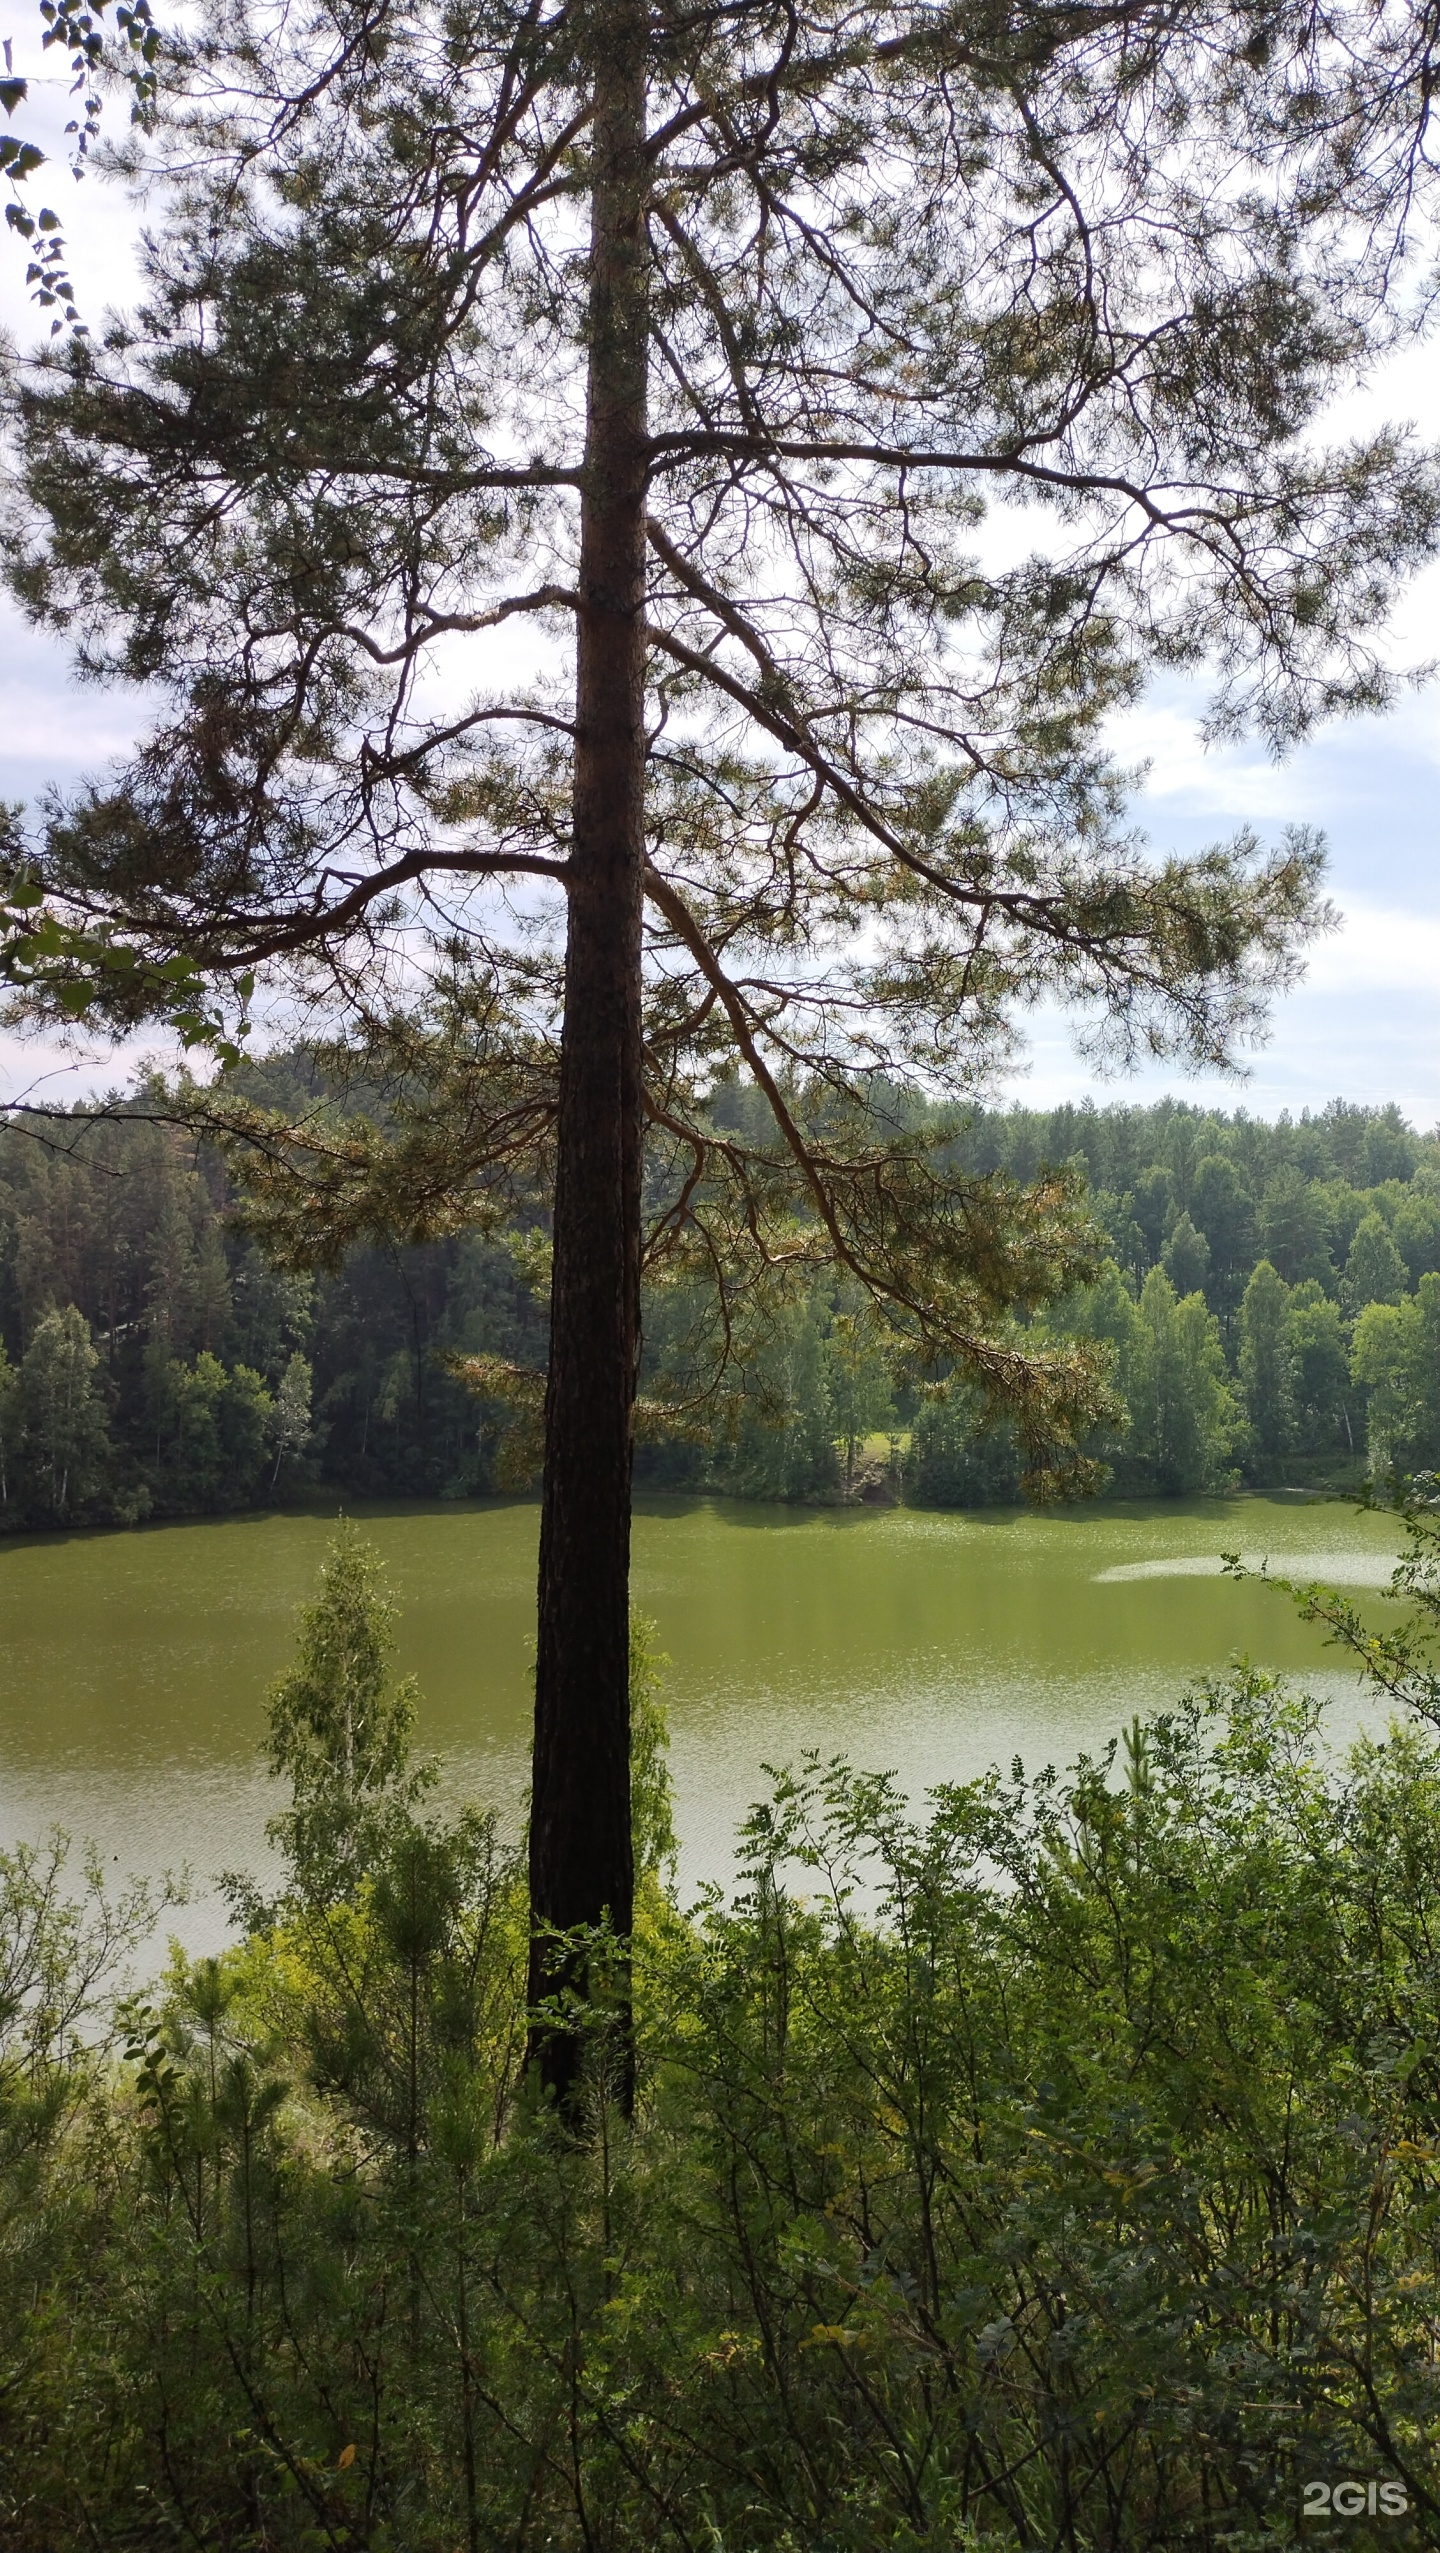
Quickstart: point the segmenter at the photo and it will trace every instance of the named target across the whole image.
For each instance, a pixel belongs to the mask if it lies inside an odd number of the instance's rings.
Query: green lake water
[[[684,1883],[729,1878],[735,1825],[764,1787],[763,1764],[794,1761],[809,1747],[898,1773],[911,1793],[1012,1760],[1063,1765],[1243,1651],[1330,1698],[1337,1735],[1359,1718],[1357,1685],[1279,1595],[1220,1576],[1223,1550],[1358,1591],[1385,1584],[1400,1540],[1394,1521],[1337,1504],[1276,1499],[1097,1506],[1066,1512],[803,1511],[710,1500],[647,1498],[635,1520],[635,1593],[672,1661],[667,1675]],[[309,1593],[332,1525],[325,1516],[288,1514],[0,1544],[0,1843],[40,1833],[54,1820],[95,1841],[117,1871],[190,1865],[197,1894],[176,1927],[193,1946],[215,1941],[222,1921],[210,1877],[220,1867],[264,1867],[263,1823],[273,1804],[257,1763],[265,1686],[287,1660],[295,1608]],[[357,1510],[385,1557],[403,1611],[398,1663],[422,1682],[421,1740],[444,1759],[446,1791],[491,1800],[513,1819],[524,1783],[537,1511],[531,1502]]]

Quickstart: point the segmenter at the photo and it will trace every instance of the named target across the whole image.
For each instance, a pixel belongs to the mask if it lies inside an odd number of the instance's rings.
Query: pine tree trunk
[[[604,12],[603,57],[596,62],[587,442],[582,506],[573,825],[554,1216],[554,1254],[541,1542],[530,1862],[532,2005],[564,1988],[586,1995],[594,1981],[552,1935],[607,1922],[623,1942],[631,1930],[633,1886],[629,1783],[628,1596],[632,1415],[638,1349],[642,1118],[640,993],[644,806],[645,401],[647,360],[647,255],[644,220],[645,19],[633,4]],[[563,2109],[574,2113],[580,2098],[581,2032],[537,2023],[531,2057]],[[628,1987],[619,1982],[615,2024],[621,2100],[630,2100]]]

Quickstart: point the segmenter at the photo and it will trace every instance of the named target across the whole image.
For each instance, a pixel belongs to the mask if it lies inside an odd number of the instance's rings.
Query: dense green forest
[[[543,1232],[496,1240],[472,1232],[414,1249],[355,1248],[333,1274],[280,1271],[233,1220],[234,1195],[219,1155],[178,1128],[145,1119],[143,1098],[101,1122],[15,1119],[0,1140],[0,1512],[10,1526],[212,1512],[324,1485],[356,1496],[469,1495],[526,1484],[531,1453],[508,1408],[469,1387],[454,1361],[489,1357],[536,1369],[544,1363]],[[976,1113],[956,1145],[973,1170],[1028,1179],[1044,1164],[1080,1166],[1110,1253],[1096,1282],[1049,1315],[1049,1327],[1111,1341],[1122,1415],[1093,1445],[1125,1494],[1163,1495],[1286,1481],[1343,1486],[1440,1461],[1440,1141],[1415,1135],[1396,1113],[1343,1106],[1275,1124],[1163,1104]],[[895,1496],[934,1506],[1009,1501],[1020,1494],[1021,1457],[1003,1427],[983,1429],[964,1393],[899,1367],[874,1316],[826,1275],[791,1293],[738,1355],[739,1385],[677,1430],[649,1430],[637,1453],[641,1483],[785,1499]],[[660,1289],[647,1299],[647,1358],[684,1371],[684,1305]],[[732,1083],[712,1103],[718,1119],[744,1120],[753,1094]],[[262,1092],[287,1068],[254,1076]]]
[[[1052,1324],[1112,1340],[1127,1423],[1100,1444],[1121,1490],[1149,1496],[1291,1481],[1349,1486],[1434,1464],[1440,1450],[1440,1140],[1414,1135],[1397,1112],[1334,1103],[1319,1114],[1269,1123],[1166,1103],[1150,1108],[1086,1106],[979,1116],[968,1139],[977,1165],[1029,1178],[1044,1160],[1083,1166],[1112,1255],[1097,1284],[1052,1316]],[[918,1411],[909,1490],[926,1504],[1013,1493],[1018,1470],[1003,1444],[967,1436],[962,1413],[943,1400]]]
[[[394,1629],[372,1554],[342,1534],[270,1705],[268,1763],[282,1783],[274,1893],[231,1883],[244,1937],[217,1959],[176,1956],[145,1998],[114,1999],[150,1906],[66,1874],[60,1843],[0,1855],[0,2534],[10,2553],[166,2544],[342,2553],[1027,2553],[1260,2553],[1284,2545],[1434,2545],[1440,2514],[1435,2409],[1440,2240],[1437,2038],[1440,1529],[1419,1509],[1386,1646],[1335,1598],[1312,1599],[1403,1721],[1337,1760],[1307,1703],[1255,1672],[1181,1705],[1072,1774],[943,1788],[917,1817],[886,1778],[804,1764],[779,1781],[744,1831],[742,1891],[683,1913],[670,1891],[662,1713],[643,1626],[632,1637],[638,2095],[632,2123],[616,2104],[603,1993],[590,2008],[585,2135],[568,2134],[526,2076],[524,1874],[482,1810],[439,1810],[388,1660]]]

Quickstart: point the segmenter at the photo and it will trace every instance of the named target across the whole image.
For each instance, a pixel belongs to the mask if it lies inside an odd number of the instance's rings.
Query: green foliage
[[[870,1432],[883,1429],[893,1417],[893,1344],[870,1305],[848,1287],[831,1315],[823,1346],[824,1379],[832,1432],[843,1451],[844,1486],[848,1494],[853,1484],[857,1449]]]
[[[1156,664],[1213,667],[1216,715],[1286,743],[1341,706],[1373,709],[1394,687],[1380,631],[1394,591],[1434,548],[1440,493],[1431,459],[1405,430],[1328,443],[1331,397],[1428,307],[1402,250],[1429,91],[1402,7],[1341,0],[1317,13],[1233,0],[989,7],[938,24],[906,2],[848,22],[743,6],[655,22],[642,7],[564,17],[418,4],[361,44],[332,15],[213,5],[187,20],[131,148],[150,211],[140,309],[17,375],[5,573],[28,613],[80,646],[89,676],[143,685],[156,715],[127,764],[48,809],[7,878],[36,908],[7,944],[34,1013],[87,1011],[121,1027],[155,1007],[233,1059],[251,986],[310,970],[361,1104],[265,1114],[232,1083],[211,1124],[253,1158],[254,1213],[284,1255],[334,1267],[355,1243],[435,1243],[545,1215],[553,1173],[575,795],[613,787],[649,919],[631,990],[643,1007],[651,1274],[714,1291],[717,1333],[783,1270],[860,1286],[915,1364],[948,1371],[1012,1417],[1036,1475],[1085,1485],[1079,1437],[1108,1420],[1102,1375],[1036,1315],[1093,1272],[1097,1252],[1065,1168],[1026,1188],[967,1168],[945,1117],[897,1098],[935,1092],[958,1113],[1007,1059],[1019,1020],[1042,996],[1081,1006],[1102,1051],[1236,1060],[1324,918],[1321,840],[1306,827],[1151,857],[1123,814],[1129,785],[1106,736]],[[602,731],[541,704],[551,673],[600,626],[573,602],[603,487],[649,545],[644,716],[617,719],[615,780],[586,775]],[[609,299],[611,81],[647,139]],[[602,300],[651,419],[623,502]],[[977,530],[991,504],[1067,522],[1002,556]],[[717,1089],[740,1075],[763,1104],[744,1140],[716,1118]],[[513,623],[525,639],[493,642],[474,698],[474,638]],[[514,880],[530,899],[520,935],[494,922]],[[1228,171],[1219,219],[1192,166]]]
[[[1176,1219],[1162,1253],[1161,1264],[1177,1294],[1182,1297],[1203,1291],[1209,1273],[1211,1255],[1208,1243],[1186,1211]]]
[[[1166,1164],[1157,1161],[1137,1178],[1128,1198],[1130,1211],[1141,1232],[1148,1265],[1160,1260],[1164,1244],[1179,1212],[1174,1174]]]
[[[716,1449],[713,1471],[715,1485],[737,1496],[796,1500],[832,1494],[840,1480],[828,1383],[823,1298],[817,1294],[780,1305],[743,1369],[746,1391],[733,1417],[730,1440]]]
[[[269,1828],[306,1899],[353,1898],[386,1832],[434,1782],[434,1767],[412,1763],[412,1746],[417,1690],[413,1677],[392,1685],[388,1669],[394,1646],[394,1610],[377,1550],[346,1524],[337,1535],[322,1566],[320,1594],[301,1614],[295,1663],[274,1685],[269,1696],[267,1758],[270,1772],[288,1786],[292,1803]]]
[[[1247,1422],[1232,1444],[1247,1479],[1259,1483],[1293,1480],[1358,1488],[1371,1420],[1373,1469],[1388,1473],[1391,1440],[1403,1445],[1402,1472],[1440,1462],[1440,1430],[1427,1389],[1416,1314],[1362,1331],[1352,1316],[1356,1285],[1399,1305],[1407,1283],[1420,1281],[1439,1220],[1440,1148],[1410,1133],[1395,1110],[1369,1111],[1337,1103],[1319,1116],[1272,1125],[1162,1104],[1157,1107],[1063,1108],[1045,1117],[1018,1110],[977,1120],[970,1138],[977,1158],[1025,1172],[1045,1158],[1062,1157],[1085,1166],[1119,1263],[1048,1316],[1067,1328],[1112,1342],[1129,1429],[1091,1439],[1121,1488],[1152,1488],[1154,1471],[1138,1458],[1146,1422],[1135,1396],[1137,1371],[1129,1357],[1135,1297],[1151,1267],[1189,1252],[1187,1224],[1206,1237],[1212,1256],[1202,1282],[1209,1308],[1220,1318],[1232,1383]],[[1241,1301],[1262,1265],[1270,1270],[1246,1314]],[[1255,1259],[1265,1234],[1287,1263]],[[1263,1353],[1257,1326],[1263,1303],[1267,1333]]]
[[[1294,1436],[1295,1354],[1289,1289],[1268,1260],[1262,1260],[1251,1275],[1242,1302],[1239,1377],[1248,1419],[1255,1477],[1273,1477]]]
[[[287,1460],[300,1457],[311,1440],[313,1431],[311,1420],[312,1370],[308,1361],[297,1351],[291,1354],[281,1375],[274,1403],[273,1430],[275,1445],[275,1462],[271,1485],[275,1485]]]
[[[1355,1429],[1351,1414],[1352,1390],[1349,1353],[1341,1307],[1325,1299],[1318,1285],[1309,1280],[1292,1291],[1289,1307],[1289,1340],[1297,1438],[1301,1450],[1309,1455],[1354,1454],[1357,1448]]]
[[[1393,1469],[1403,1474],[1431,1469],[1440,1445],[1440,1274],[1422,1276],[1416,1295],[1394,1305],[1372,1302],[1361,1313],[1355,1327],[1351,1372],[1368,1393],[1368,1443],[1371,1474],[1381,1480]]]
[[[55,2447],[67,2416],[64,2316],[90,2307],[87,2249],[108,2241],[106,2161],[111,2124],[105,2104],[115,2085],[106,2072],[119,2047],[114,2001],[116,1990],[161,1914],[181,1898],[177,1885],[110,1887],[93,1850],[81,1857],[77,1874],[68,1838],[56,1828],[43,1843],[0,1851],[0,2539],[19,2548],[44,2548],[50,2517],[70,2528],[50,2494],[61,2482]]]
[[[1216,1301],[1216,1310],[1231,1309],[1256,1255],[1255,1203],[1246,1175],[1226,1153],[1211,1153],[1198,1160],[1191,1189],[1191,1212],[1208,1245],[1214,1284],[1221,1299]]]
[[[1346,1262],[1341,1296],[1347,1308],[1355,1315],[1371,1304],[1398,1304],[1407,1288],[1407,1269],[1383,1216],[1373,1212],[1365,1216],[1357,1227]]]
[[[18,1510],[23,1494],[18,1468],[22,1437],[22,1420],[18,1373],[0,1341],[0,1516],[9,1521],[12,1499]]]
[[[1404,1262],[1410,1285],[1416,1287],[1424,1274],[1440,1271],[1440,1198],[1432,1188],[1415,1186],[1404,1189],[1396,1207],[1391,1236]]]
[[[1132,1424],[1125,1444],[1125,1467],[1153,1494],[1163,1496],[1193,1494],[1222,1485],[1230,1459],[1236,1416],[1218,1324],[1198,1292],[1179,1298],[1162,1268],[1151,1269],[1140,1294],[1135,1325],[1121,1371]]]
[[[668,1762],[669,1727],[662,1695],[663,1673],[670,1660],[654,1647],[656,1625],[632,1610],[629,1653],[630,1773],[633,1858],[637,1884],[649,1878],[669,1884],[673,1879],[678,1843],[673,1821],[673,1794]]]
[[[104,1406],[95,1382],[98,1357],[84,1318],[73,1305],[47,1314],[39,1323],[19,1369],[17,1392],[20,1418],[22,1458],[32,1506],[46,1521],[63,1522],[85,1511],[103,1483],[108,1445]]]
[[[461,1231],[400,1253],[357,1244],[314,1275],[273,1265],[231,1216],[235,1195],[216,1153],[120,1107],[100,1122],[19,1120],[0,1143],[0,1523],[40,1524],[55,1513],[24,1444],[18,1370],[42,1320],[69,1303],[85,1315],[97,1353],[91,1404],[105,1427],[92,1491],[71,1516],[130,1518],[237,1509],[321,1480],[344,1496],[463,1494],[530,1486],[535,1476],[549,1262],[544,1212],[504,1232]],[[1160,1107],[978,1112],[953,1142],[967,1167],[1027,1183],[1058,1157],[1085,1176],[1116,1256],[1089,1284],[1017,1318],[1015,1332],[1110,1357],[1121,1409],[1088,1437],[1087,1451],[1128,1494],[1150,1494],[1158,1475],[1136,1437],[1138,1370],[1129,1359],[1138,1294],[1154,1264],[1202,1276],[1246,1426],[1208,1471],[1219,1480],[1237,1458],[1247,1478],[1357,1485],[1366,1456],[1370,1382],[1352,1376],[1351,1251],[1377,1253],[1397,1310],[1440,1225],[1440,1151],[1386,1112],[1335,1109],[1292,1126],[1202,1114]],[[703,1291],[665,1276],[647,1284],[637,1475],[640,1485],[826,1501],[875,1488],[862,1437],[883,1428],[905,1448],[885,1483],[924,1505],[1005,1503],[1022,1494],[1025,1448],[960,1374],[920,1362],[825,1265],[810,1265],[795,1227],[797,1256],[737,1306],[724,1379]],[[1299,1191],[1324,1272],[1290,1286],[1284,1350],[1248,1367],[1241,1299],[1254,1270],[1259,1221],[1250,1199]],[[1407,1420],[1377,1379],[1376,1427],[1404,1444],[1404,1470],[1440,1461],[1422,1375],[1402,1388]],[[297,1115],[315,1103],[315,1077],[299,1056],[246,1068],[251,1085]],[[746,1087],[727,1082],[715,1098],[716,1124],[749,1141]],[[151,1091],[129,1106],[168,1105]]]
[[[1327,1286],[1334,1281],[1324,1201],[1296,1165],[1280,1167],[1267,1184],[1261,1199],[1258,1218],[1259,1235],[1264,1254],[1286,1282],[1292,1284],[1315,1278]]]
[[[964,1388],[952,1385],[943,1397],[922,1399],[913,1420],[910,1458],[906,1470],[907,1493],[918,1505],[963,1507],[1013,1503],[1019,1497],[1023,1458],[1011,1431],[1001,1422],[987,1426]]]
[[[208,1512],[253,1504],[269,1478],[269,1449],[275,1434],[275,1403],[262,1377],[243,1362],[228,1368],[206,1349],[189,1366],[169,1356],[158,1339],[147,1353],[145,1376],[145,1415],[155,1444],[157,1473],[164,1486],[166,1503],[186,1512]]]
[[[174,1959],[164,1982],[108,2042],[96,1998],[146,1910],[68,1910],[54,1853],[0,1859],[0,2520],[16,2553],[197,2541],[238,2547],[659,2553],[914,2553],[935,2542],[979,2552],[1168,2553],[1431,2542],[1440,2505],[1432,2341],[1440,2304],[1440,2008],[1432,1946],[1440,1923],[1440,1521],[1416,1508],[1387,1633],[1322,1589],[1301,1598],[1407,1717],[1338,1759],[1307,1702],[1250,1670],[1160,1716],[1064,1778],[993,1775],[908,1809],[890,1779],[812,1760],[780,1776],[744,1829],[741,1893],[647,1916],[633,1946],[643,2082],[633,2127],[617,2118],[596,2071],[591,2140],[562,2136],[522,2084],[524,1901],[487,1820],[423,1820],[401,1802],[344,1894],[302,1858],[272,1919],[218,1960]],[[305,1623],[296,1673],[382,1690],[378,1593],[348,1545]],[[1331,2516],[1301,2525],[1303,2485],[1359,2477],[1398,2486],[1405,2513],[1380,2534]],[[328,1702],[306,1718],[298,1778],[342,1780],[347,1730]],[[365,1636],[338,1666],[316,1624],[344,1587]],[[651,1699],[657,1664],[638,1625],[632,1671]]]

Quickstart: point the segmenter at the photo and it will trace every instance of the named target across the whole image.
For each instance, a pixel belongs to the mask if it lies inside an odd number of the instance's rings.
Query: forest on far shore
[[[544,1282],[530,1233],[506,1242],[471,1232],[413,1249],[355,1248],[335,1274],[282,1272],[232,1220],[233,1195],[219,1154],[143,1114],[145,1094],[101,1121],[14,1118],[0,1138],[0,1514],[6,1528],[223,1512],[322,1487],[357,1497],[468,1496],[527,1486],[529,1457],[506,1409],[469,1389],[453,1361],[486,1356],[536,1368],[545,1354]],[[975,1112],[956,1142],[969,1166],[1029,1180],[1043,1164],[1081,1167],[1112,1252],[1096,1281],[1046,1316],[1046,1329],[1111,1341],[1126,1422],[1093,1442],[1120,1495],[1163,1496],[1286,1483],[1347,1488],[1440,1464],[1440,1139],[1417,1135],[1396,1111],[1344,1105],[1271,1124],[1171,1102]],[[639,1485],[783,1500],[890,1499],[940,1507],[1009,1502],[1020,1494],[1021,1456],[1004,1427],[985,1428],[964,1389],[898,1371],[892,1344],[866,1304],[824,1275],[802,1287],[742,1351],[741,1390],[717,1402],[712,1421],[637,1447]],[[646,1302],[647,1357],[674,1372],[683,1307],[658,1290]],[[717,1121],[745,1124],[755,1095],[737,1081],[714,1095]],[[294,1063],[248,1068],[258,1096],[280,1095]]]

